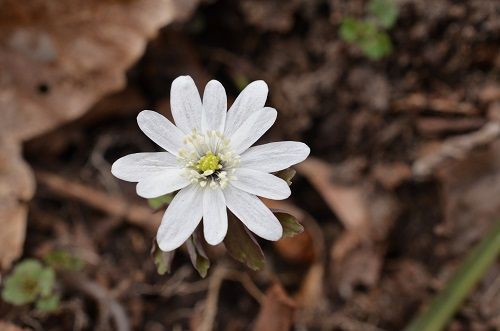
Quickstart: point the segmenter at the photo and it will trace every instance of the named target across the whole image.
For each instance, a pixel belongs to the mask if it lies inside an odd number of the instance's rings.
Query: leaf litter
[[[30,103],[2,113],[1,150],[0,183],[17,183],[0,186],[0,210],[15,227],[0,242],[17,241],[1,261],[4,269],[18,256],[42,258],[48,247],[77,249],[87,262],[80,278],[61,279],[66,296],[56,324],[52,318],[36,318],[47,329],[86,329],[72,320],[87,320],[87,328],[130,325],[133,329],[156,330],[168,329],[251,330],[278,309],[282,329],[401,330],[445,283],[466,253],[487,231],[498,215],[498,123],[499,85],[495,77],[498,72],[498,3],[477,0],[464,3],[441,0],[427,6],[413,0],[399,2],[399,16],[390,32],[394,47],[387,60],[371,61],[338,37],[338,26],[345,15],[360,17],[366,12],[363,1],[292,1],[285,8],[274,1],[237,2],[221,1],[200,6],[187,21],[163,29],[137,65],[128,71],[127,89],[103,100],[82,119],[73,121],[106,93],[122,88],[125,66],[116,66],[109,81],[88,85],[91,75],[76,75],[85,79],[81,90],[59,94],[74,81],[43,66],[53,55],[53,25],[44,33],[22,30],[9,39],[10,45],[26,55],[26,46],[36,50],[24,60],[38,75],[15,77],[21,88],[2,88],[1,102],[12,102],[19,91],[33,94]],[[212,266],[203,280],[191,266],[188,252],[181,249],[163,267],[171,266],[171,274],[160,276],[149,253],[154,229],[162,213],[152,213],[146,202],[137,199],[131,186],[111,180],[109,166],[120,155],[139,150],[153,150],[154,146],[140,135],[133,122],[137,112],[147,106],[168,115],[168,86],[173,78],[186,72],[197,78],[199,86],[214,76],[233,88],[227,94],[236,96],[241,82],[264,78],[271,88],[269,103],[280,111],[278,126],[263,139],[302,139],[309,144],[315,157],[296,168],[292,200],[268,205],[294,215],[304,228],[303,234],[272,244],[261,244],[266,260],[261,272],[250,271],[227,255],[223,247],[204,247]],[[498,261],[488,272],[452,321],[450,329],[499,329],[498,316]],[[9,322],[31,327],[30,311],[16,311],[1,303],[0,313],[9,312]],[[128,7],[128,1],[103,1],[101,6]],[[11,20],[2,20],[1,33],[7,33]],[[99,67],[85,61],[79,70]],[[103,55],[95,58],[105,64],[111,59]],[[34,178],[22,157],[36,170]],[[48,78],[44,86],[33,77]],[[4,44],[0,61],[14,61],[3,54]],[[30,215],[26,234],[26,216],[29,204]],[[42,105],[46,111],[30,115]],[[112,312],[102,307],[112,301]],[[140,54],[135,51],[128,64]],[[35,177],[39,187],[34,195]],[[25,251],[20,251],[26,235]],[[90,39],[96,32],[89,28]]]

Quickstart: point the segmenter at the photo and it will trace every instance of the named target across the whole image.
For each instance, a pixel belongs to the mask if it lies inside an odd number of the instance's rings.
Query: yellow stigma
[[[209,151],[197,162],[196,169],[203,172],[209,171],[213,172],[223,167],[219,164],[220,160],[220,157],[216,155]]]

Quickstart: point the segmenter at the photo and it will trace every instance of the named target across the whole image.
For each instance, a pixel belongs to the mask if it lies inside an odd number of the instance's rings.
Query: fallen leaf
[[[399,186],[403,182],[410,179],[412,175],[410,166],[402,162],[395,162],[393,163],[378,163],[374,165],[373,172],[373,176],[385,189],[389,190],[393,190]]]
[[[291,298],[287,294],[283,288],[279,283],[275,283],[271,288],[267,290],[258,316],[253,329],[255,331],[290,331],[293,324],[294,314],[296,307],[296,302]]]
[[[469,154],[467,158],[450,164],[440,169],[437,174],[443,185],[444,215],[444,223],[439,226],[440,233],[449,236],[453,239],[450,245],[452,255],[465,254],[475,242],[482,238],[491,225],[500,216],[500,175],[500,142],[496,141],[486,148]]]
[[[27,213],[25,201],[30,199],[34,190],[32,174],[21,159],[19,150],[21,142],[32,138],[80,116],[104,95],[123,88],[125,84],[125,71],[143,52],[147,41],[162,27],[178,17],[185,16],[196,5],[196,1],[184,2],[172,0],[147,0],[125,1],[74,0],[67,2],[55,2],[47,0],[31,0],[20,4],[16,1],[0,1],[0,110],[0,202],[0,225],[2,229],[0,253],[0,268],[8,268],[13,260],[20,255],[24,239]]]
[[[324,240],[321,228],[318,226],[316,221],[306,212],[290,202],[282,200],[277,200],[261,199],[275,214],[281,212],[287,215],[293,215],[297,222],[294,226],[300,225],[302,232],[292,237],[283,236],[280,240],[273,242],[274,246],[280,255],[288,261],[296,263],[309,263],[324,256]],[[281,223],[284,227],[284,233],[289,232],[288,225]]]
[[[318,159],[310,158],[297,166],[297,170],[309,180],[321,195],[330,208],[338,217],[345,227],[344,233],[333,243],[330,252],[333,279],[342,296],[350,296],[357,285],[363,285],[369,288],[373,287],[378,280],[382,261],[385,251],[385,241],[400,211],[397,199],[388,191],[378,188],[369,180],[361,178],[356,182],[347,184],[335,182],[333,178],[334,170],[328,163]]]
[[[21,255],[25,237],[27,210],[27,203],[33,195],[34,191],[34,178],[28,166],[22,159],[20,150],[20,146],[12,142],[7,142],[0,138],[0,230],[0,269],[5,269],[9,267],[12,261]]]
[[[29,329],[19,327],[19,326],[7,322],[1,321],[0,322],[0,330],[5,331],[28,331]]]
[[[368,181],[362,179],[355,183],[344,184],[334,181],[332,177],[334,173],[333,168],[327,163],[319,159],[311,157],[297,166],[297,170],[310,181],[324,199],[327,204],[343,224],[347,231],[355,233],[361,238],[369,241],[374,239],[379,240],[384,238],[398,214],[398,205],[395,199],[390,192],[377,189]]]
[[[299,290],[295,296],[296,301],[300,309],[298,312],[299,318],[304,321],[308,321],[316,316],[321,312],[325,310],[326,306],[325,288],[324,285],[325,268],[322,262],[320,261],[311,265],[306,274],[302,282]]]
[[[325,309],[324,275],[325,274],[324,259],[326,255],[325,248],[325,240],[322,228],[318,224],[316,220],[304,210],[300,208],[288,201],[263,199],[264,203],[273,210],[285,210],[289,211],[295,215],[305,227],[305,231],[292,238],[284,238],[278,241],[274,242],[274,246],[280,255],[284,258],[292,262],[311,263],[302,280],[299,290],[294,296],[299,307],[297,314],[297,318],[301,321],[307,321],[309,320]]]
[[[315,254],[314,250],[311,236],[308,231],[305,231],[293,237],[285,237],[278,241],[274,242],[274,246],[279,254],[286,260],[291,262],[298,263],[309,263],[315,260]]]

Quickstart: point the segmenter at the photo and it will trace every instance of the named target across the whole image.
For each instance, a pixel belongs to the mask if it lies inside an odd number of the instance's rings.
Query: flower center
[[[220,157],[216,155],[214,155],[212,151],[208,151],[203,157],[199,159],[197,163],[196,168],[202,172],[210,171],[214,172],[217,170],[222,168],[222,165],[218,162],[220,162]]]
[[[178,160],[184,168],[183,174],[194,184],[198,184],[202,187],[219,188],[225,188],[230,180],[236,179],[233,174],[236,168],[239,164],[240,157],[231,150],[230,146],[230,142],[221,132],[215,131],[208,131],[204,133],[198,133],[195,129],[193,132],[184,138],[184,147],[178,151]]]

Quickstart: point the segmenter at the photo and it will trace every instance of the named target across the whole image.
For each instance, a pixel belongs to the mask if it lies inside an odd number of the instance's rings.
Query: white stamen
[[[193,130],[193,132],[184,138],[184,142],[185,146],[178,151],[178,162],[186,169],[182,174],[189,179],[191,183],[198,183],[202,188],[207,187],[214,189],[219,187],[223,189],[228,185],[229,181],[236,178],[232,175],[240,162],[240,156],[234,153],[230,147],[230,141],[221,132],[215,131],[208,131],[203,134]],[[202,172],[197,167],[199,160],[210,152],[217,156],[220,160],[216,170],[206,170]]]

